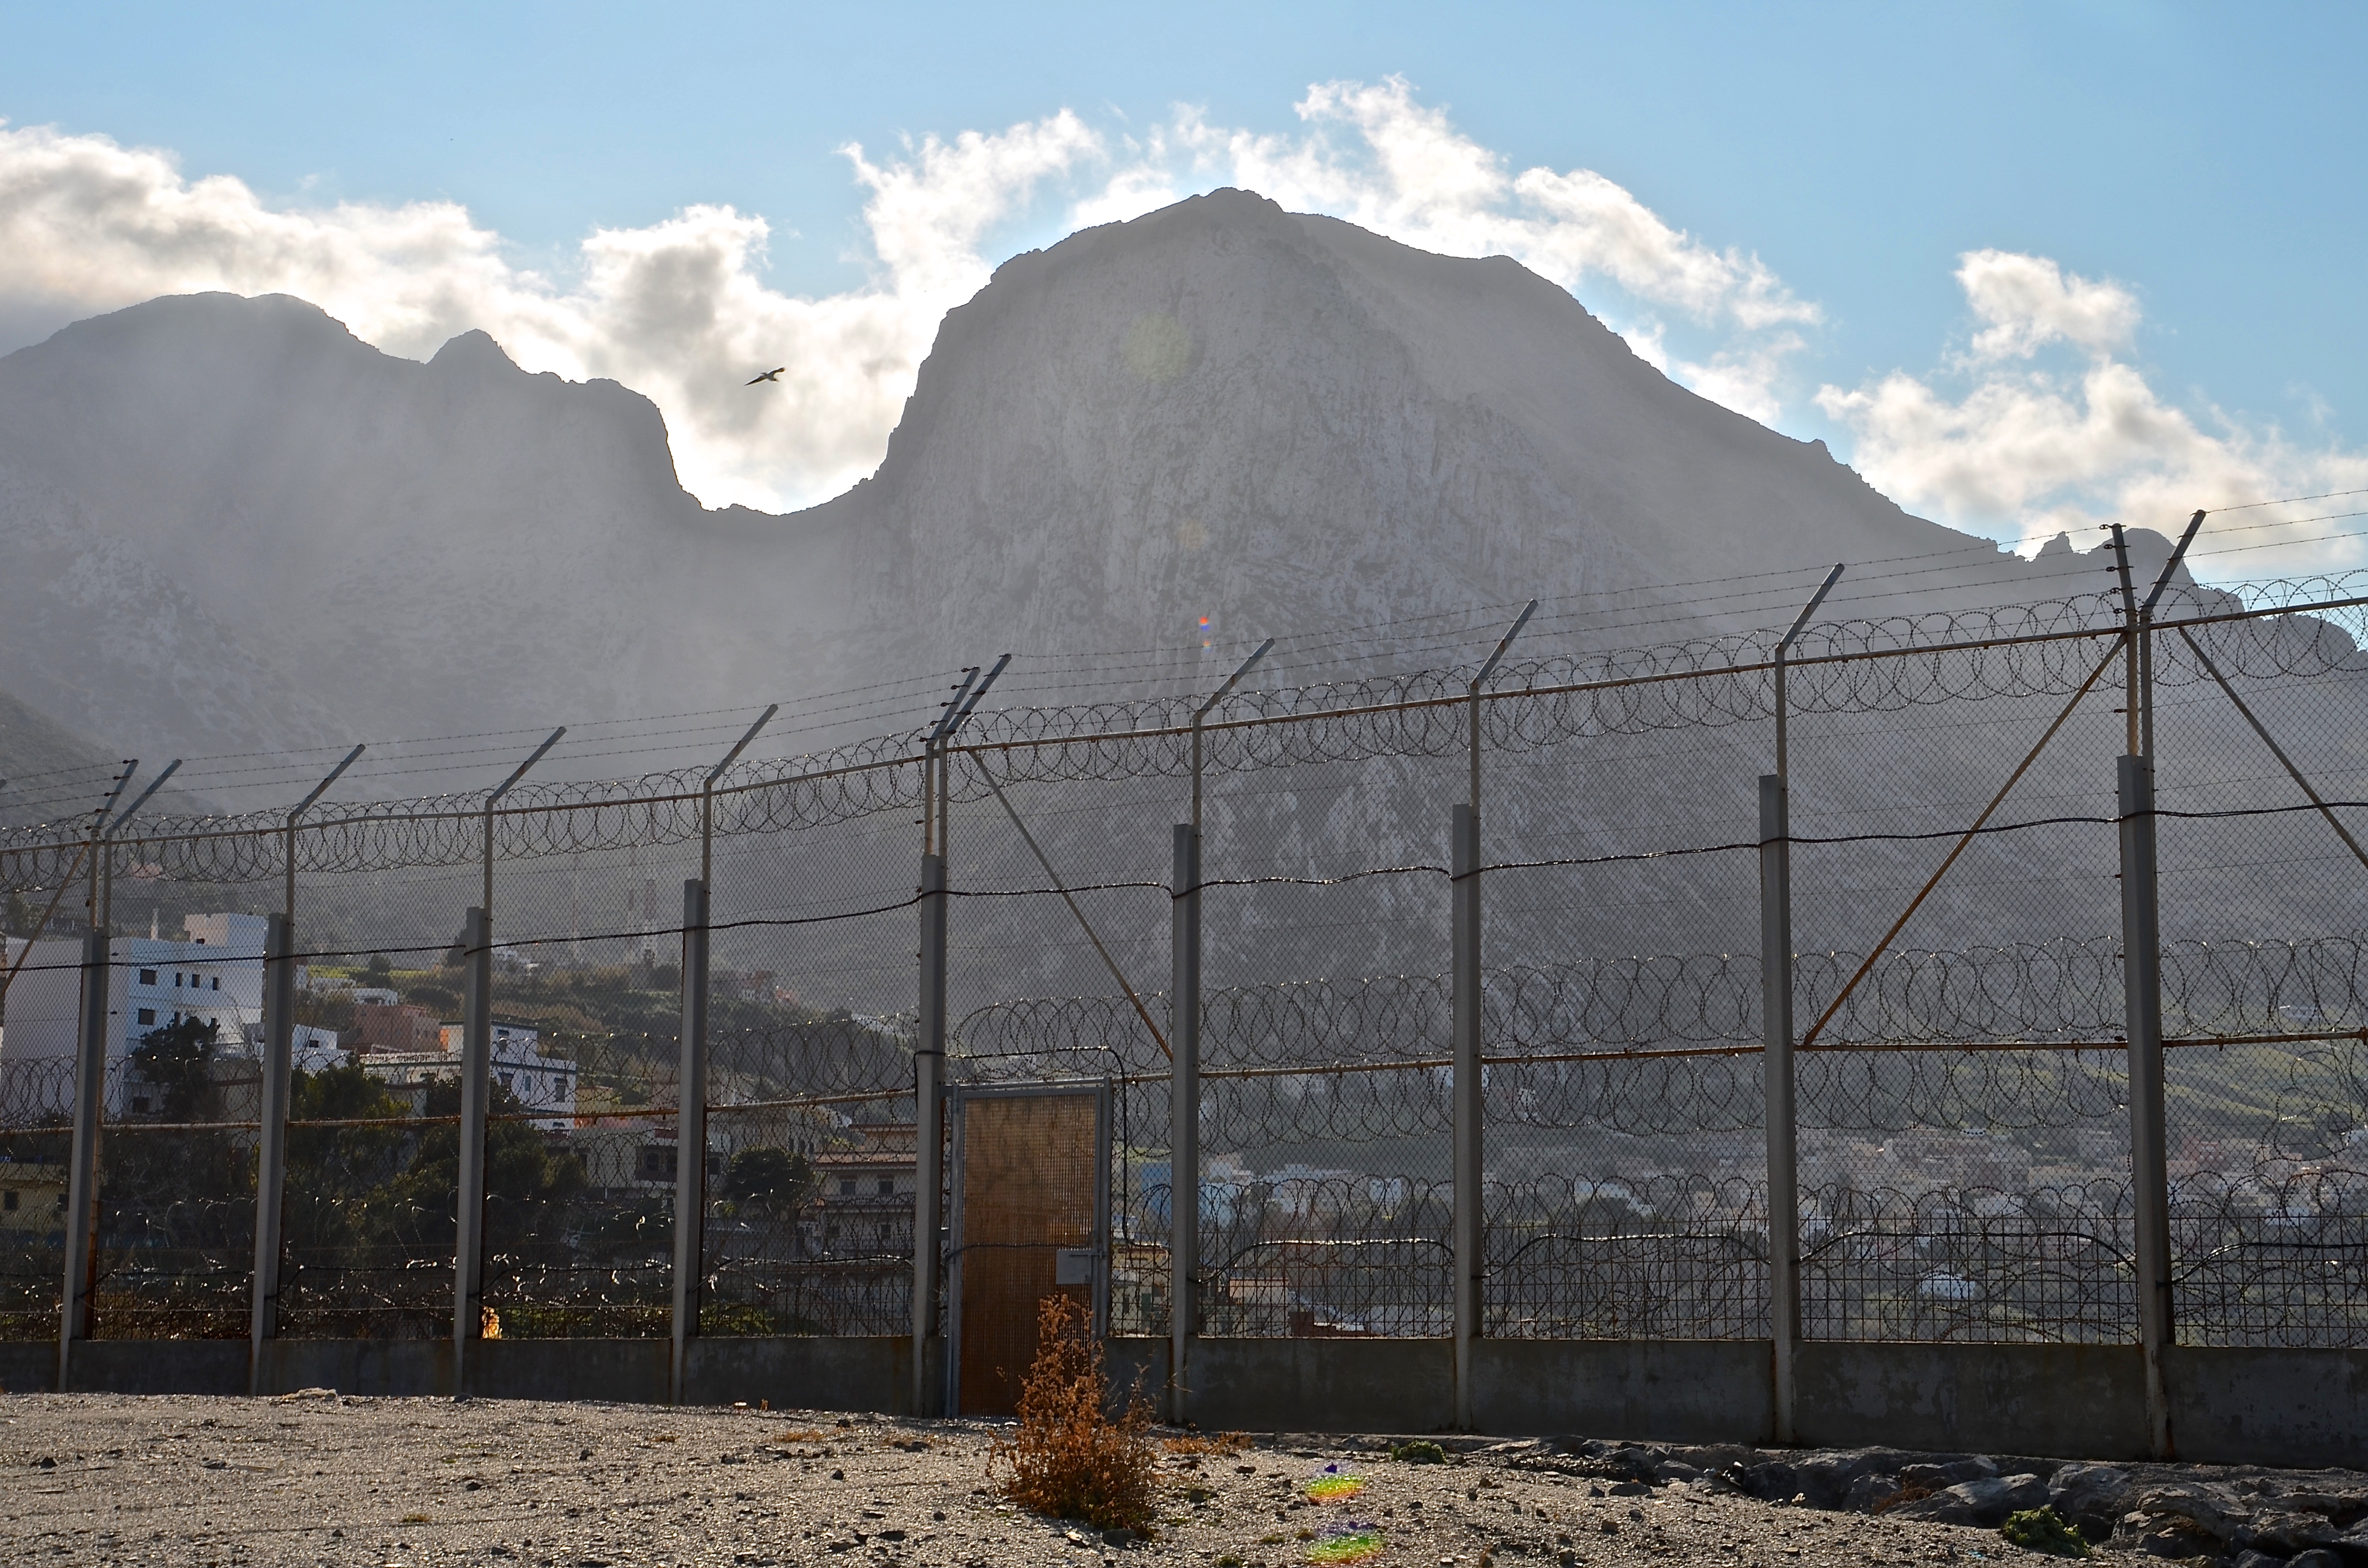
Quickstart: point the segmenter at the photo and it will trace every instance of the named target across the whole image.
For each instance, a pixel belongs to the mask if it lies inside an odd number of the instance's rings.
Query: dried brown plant
[[[1072,1298],[1055,1293],[1040,1303],[1040,1346],[1018,1400],[1019,1427],[1008,1440],[997,1438],[991,1447],[987,1470],[992,1479],[1000,1466],[1008,1471],[999,1486],[1004,1498],[1040,1514],[1087,1522],[1100,1529],[1147,1531],[1156,1517],[1159,1449],[1151,1434],[1152,1410],[1138,1381],[1117,1416],[1111,1416],[1102,1346],[1092,1334],[1089,1312]]]

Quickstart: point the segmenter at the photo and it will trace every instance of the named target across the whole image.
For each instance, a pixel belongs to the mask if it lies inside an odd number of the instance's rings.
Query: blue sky
[[[769,226],[750,274],[779,295],[814,299],[880,289],[884,262],[845,146],[919,168],[924,139],[1040,124],[1066,108],[1098,144],[990,207],[968,243],[984,264],[1057,236],[1186,112],[1227,134],[1304,139],[1311,85],[1404,80],[1409,103],[1515,173],[1593,171],[1706,252],[1753,257],[1804,311],[1787,326],[1753,328],[1582,268],[1568,279],[1582,299],[1680,368],[1760,349],[1779,368],[1731,400],[1795,435],[1822,435],[1923,509],[2008,537],[2066,517],[2159,506],[2180,487],[2333,484],[2368,437],[2361,257],[2368,236],[2368,135],[2356,67],[2368,54],[2368,11],[2330,6],[11,6],[0,106],[8,125],[169,152],[185,181],[228,175],[271,212],[455,202],[507,266],[561,293],[579,285],[594,230],[651,231],[689,209],[722,205]],[[2126,450],[2039,491],[1951,478],[1967,463],[2032,461],[2025,449],[1968,426],[1990,377],[2081,411],[2105,393],[2081,382],[2100,354],[2205,438],[2243,448],[2234,469],[2189,456],[2155,488],[2131,485]],[[1981,314],[1960,257],[2005,252],[2116,291],[2111,341],[2052,328],[1969,360],[1967,345],[2005,318]],[[0,336],[17,341],[106,299],[0,267]],[[708,499],[765,492],[766,448],[734,449],[720,431]],[[864,464],[854,437],[768,493],[777,505],[811,497]],[[621,348],[560,345],[518,353],[605,374],[638,367]],[[700,415],[655,369],[638,377],[686,436]],[[1941,425],[1876,389],[1896,371],[1952,417]],[[1179,165],[1167,142],[1171,194],[1224,176],[1236,164]],[[399,325],[356,327],[397,352],[422,352]]]

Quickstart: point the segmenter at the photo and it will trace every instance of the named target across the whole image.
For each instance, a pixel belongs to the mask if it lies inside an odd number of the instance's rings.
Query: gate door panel
[[[1096,1334],[1103,1333],[1108,1189],[1108,1095],[1099,1085],[955,1091],[952,1296],[956,1306],[949,1369],[953,1414],[1010,1415],[1037,1349],[1039,1302],[1053,1292],[1069,1294],[1088,1309]]]

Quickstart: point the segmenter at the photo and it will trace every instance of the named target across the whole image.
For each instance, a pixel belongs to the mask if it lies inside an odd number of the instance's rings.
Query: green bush
[[[1448,1455],[1439,1443],[1428,1440],[1415,1440],[1395,1447],[1391,1451],[1391,1459],[1399,1462],[1420,1464],[1443,1464],[1448,1462]]]
[[[2031,1551],[2082,1559],[2091,1554],[2087,1542],[2050,1506],[2012,1513],[1999,1531],[2002,1538],[2011,1544]]]

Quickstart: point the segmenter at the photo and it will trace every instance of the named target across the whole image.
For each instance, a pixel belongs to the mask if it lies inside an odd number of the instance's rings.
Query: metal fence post
[[[1192,824],[1177,824],[1174,829],[1169,1043],[1171,1051],[1170,1275],[1171,1347],[1169,1419],[1179,1425],[1186,1419],[1189,1399],[1188,1371],[1190,1343],[1198,1330],[1197,1275],[1201,1184],[1199,1131],[1201,938],[1201,911],[1200,831]]]
[[[943,1170],[942,1073],[947,1028],[947,920],[946,866],[943,855],[931,853],[922,856],[920,892],[920,965],[916,1071],[916,1167],[911,1414],[930,1415],[936,1407],[926,1358],[935,1324],[939,1276]]]
[[[1482,1113],[1479,816],[1474,806],[1458,803],[1452,812],[1452,994],[1453,1036],[1452,1104],[1453,1129],[1453,1352],[1456,1426],[1469,1430],[1474,1423],[1472,1381],[1474,1343],[1479,1335],[1484,1269],[1482,1176],[1484,1170]]]
[[[452,1375],[455,1396],[467,1392],[468,1345],[483,1337],[486,1129],[490,1085],[491,1032],[490,1006],[492,954],[489,912],[484,907],[469,909],[462,941],[466,967],[459,1135]]]
[[[94,928],[85,935],[82,962],[74,1122],[71,1143],[57,1383],[59,1392],[70,1390],[72,1345],[92,1335],[97,1272],[96,1242],[100,1128],[107,1071],[111,980],[109,938],[105,931]]]
[[[1795,1442],[1794,1352],[1800,1336],[1798,1187],[1793,1005],[1793,965],[1790,910],[1788,788],[1782,775],[1769,774],[1759,779],[1763,1071],[1773,1438],[1779,1445]]]
[[[281,1269],[287,1123],[290,1094],[294,993],[293,928],[286,914],[268,916],[264,966],[263,1017],[250,1357],[250,1395],[259,1397],[267,1392],[268,1343],[277,1336]]]
[[[2174,1332],[2169,1238],[2155,807],[2151,760],[2125,754],[2117,759],[2123,953],[2138,1324],[2144,1362],[2145,1399],[2150,1451],[2157,1459],[2170,1459],[2174,1451],[2162,1358]]]
[[[710,903],[707,884],[696,878],[684,882],[683,932],[672,1309],[671,1401],[678,1405],[685,1399],[688,1342],[698,1334],[703,1279],[703,1237],[706,1200],[708,993],[710,941]]]

